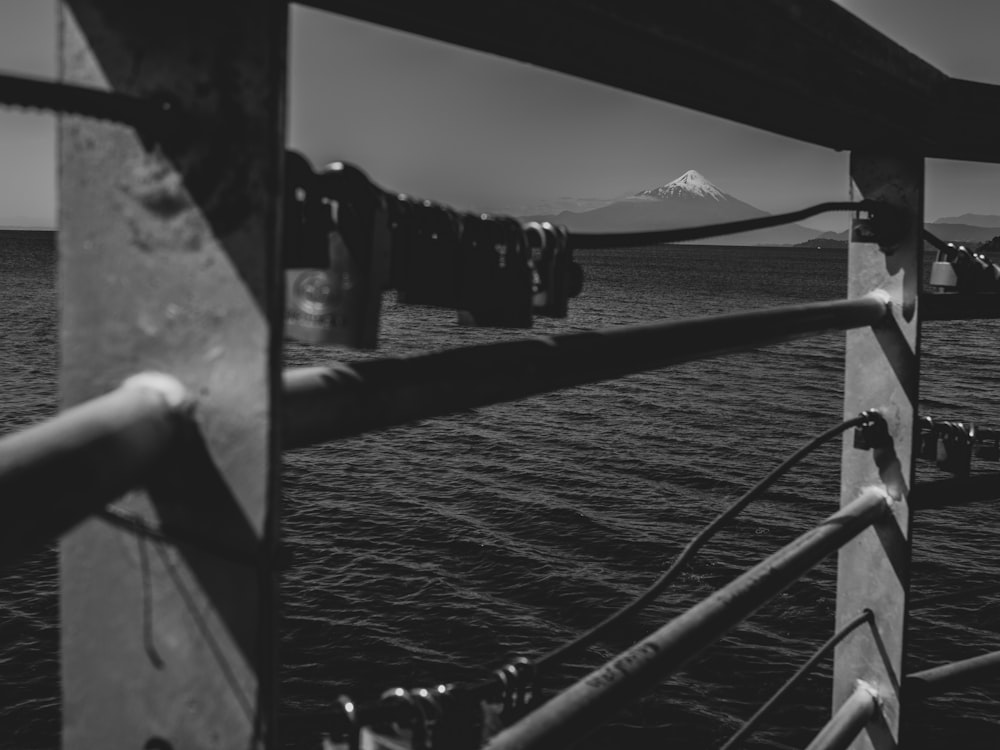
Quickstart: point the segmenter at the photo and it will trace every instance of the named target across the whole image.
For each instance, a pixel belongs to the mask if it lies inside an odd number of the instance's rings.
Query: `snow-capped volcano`
[[[762,217],[770,214],[720,190],[697,171],[689,170],[676,179],[661,186],[642,191],[600,207],[580,212],[563,211],[556,215],[526,216],[525,221],[550,221],[578,232],[625,232],[700,226]],[[708,243],[735,244],[793,244],[816,237],[819,232],[795,224],[704,241]]]
[[[637,197],[655,198],[660,200],[677,199],[705,198],[721,202],[730,197],[725,194],[717,188],[701,174],[694,170],[689,170],[678,178],[662,186],[642,191],[636,194]]]

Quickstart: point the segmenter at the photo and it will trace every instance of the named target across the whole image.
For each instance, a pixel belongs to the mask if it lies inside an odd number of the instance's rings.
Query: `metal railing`
[[[805,750],[846,750],[866,725],[879,715],[879,692],[872,686],[860,680],[854,691]]]
[[[858,299],[804,304],[740,313],[468,347],[432,354],[289,370],[284,375],[283,444],[286,450],[579,385],[827,332],[871,325],[883,319],[890,308],[887,295],[875,293]],[[120,389],[75,407],[39,425],[0,439],[0,487],[11,506],[43,492],[45,507],[36,506],[50,531],[27,535],[9,528],[10,536],[0,560],[11,561],[24,551],[48,541],[130,489],[143,484],[179,434],[183,415],[195,409],[180,383],[167,376],[146,375],[128,379]]]
[[[184,387],[172,376],[149,373],[128,378],[119,389],[67,410],[49,420],[0,439],[0,493],[8,520],[0,525],[0,564],[9,564],[47,544],[130,489],[143,485],[162,463],[181,431],[191,404]]]
[[[778,308],[453,349],[433,354],[291,370],[284,375],[284,448],[292,448],[528,396],[818,334],[876,324],[888,314],[888,296],[877,292],[857,299],[786,306]]]
[[[146,487],[189,440],[208,447],[211,504],[182,510],[176,525],[191,543],[182,554],[137,576],[131,554],[106,543],[109,534],[158,533],[141,515],[113,514],[107,530],[75,530],[63,549],[64,695],[73,723],[65,747],[171,745],[148,727],[194,741],[225,736],[233,748],[270,744],[269,714],[273,709],[273,570],[268,564],[276,531],[277,447],[291,448],[832,330],[848,330],[845,413],[879,409],[886,426],[885,439],[858,449],[844,442],[842,510],[491,739],[491,748],[554,747],[581,736],[632,697],[680,667],[833,551],[840,550],[838,616],[841,629],[871,611],[871,629],[836,645],[834,715],[809,749],[848,748],[864,727],[878,727],[882,750],[899,738],[899,681],[917,699],[1000,672],[1000,655],[990,654],[900,678],[907,599],[910,508],[942,505],[950,486],[934,485],[911,495],[920,303],[937,319],[999,314],[995,298],[920,295],[922,155],[1000,161],[993,125],[1000,110],[1000,88],[950,78],[900,48],[831,2],[812,4],[808,13],[781,1],[756,7],[718,0],[661,10],[624,9],[609,1],[568,4],[551,0],[492,7],[433,2],[416,7],[400,0],[310,0],[309,4],[558,69],[827,146],[852,149],[851,175],[864,200],[835,208],[883,207],[893,226],[894,243],[880,247],[859,220],[851,230],[849,299],[451,350],[435,354],[280,372],[279,261],[268,253],[280,233],[286,3],[175,0],[163,15],[105,0],[72,0],[63,11],[62,58],[67,81],[56,84],[0,77],[0,100],[72,113],[61,122],[65,321],[64,354],[68,403],[108,380],[93,371],[177,370],[184,377],[136,375],[116,390],[0,441],[0,487],[11,522],[3,524],[1,562],[9,562],[57,536],[132,488]],[[100,605],[117,606],[119,589],[156,595],[172,631],[155,644],[147,612],[137,607],[110,619]],[[214,512],[211,534],[241,542],[216,549],[191,532],[192,515]],[[627,237],[628,243],[709,236],[703,228]],[[162,23],[195,15],[210,20],[172,35],[164,51]],[[961,485],[974,500],[997,493],[996,476]],[[119,295],[98,295],[109,278],[146,275]],[[651,65],[670,46],[682,49],[694,66]],[[120,716],[121,686],[141,694],[134,715]],[[178,133],[171,128],[195,111],[200,126]],[[581,245],[622,241],[624,236],[580,237]],[[176,511],[186,499],[175,494],[156,511]],[[925,114],[957,109],[977,116],[958,119]],[[97,121],[81,122],[77,115],[116,120],[137,130]],[[108,716],[127,727],[111,737]],[[81,567],[78,554],[90,543],[93,553]],[[94,600],[87,576],[102,583]],[[177,138],[149,140],[164,129]],[[879,155],[870,144],[894,144]],[[409,712],[419,730],[423,711]]]
[[[911,699],[917,700],[938,695],[983,681],[1000,675],[1000,652],[993,652],[928,669],[908,675],[905,679],[905,686]]]
[[[563,747],[586,733],[624,703],[677,670],[830,554],[887,513],[890,500],[882,489],[872,488],[820,524],[688,610],[616,658],[560,693],[516,724],[497,735],[487,747],[493,750]]]

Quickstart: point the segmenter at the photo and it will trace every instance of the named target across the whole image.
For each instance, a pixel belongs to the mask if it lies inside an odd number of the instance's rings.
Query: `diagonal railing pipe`
[[[675,672],[827,556],[888,513],[891,501],[882,489],[871,487],[830,517],[614,659],[567,689],[517,723],[497,735],[487,746],[488,750],[521,750],[564,747],[588,733],[629,701]]]
[[[743,741],[753,732],[767,713],[784,698],[784,696],[810,674],[818,662],[827,655],[842,641],[862,624],[874,622],[874,613],[867,609],[855,618],[826,641],[796,672],[790,679],[786,681],[758,711],[754,713],[734,735],[719,750],[734,750],[742,745]]]
[[[131,488],[140,485],[165,454],[179,432],[190,403],[184,387],[169,375],[145,373],[129,378],[116,390],[68,409],[36,425],[0,438],[0,493],[7,520],[0,524],[0,565],[9,563],[51,541]]]
[[[284,375],[284,402],[283,447],[294,448],[569,387],[824,333],[873,325],[886,317],[891,303],[887,293],[876,292],[858,298],[787,306],[754,311],[467,347],[431,354],[289,370]]]
[[[879,698],[876,690],[866,682],[859,681],[855,690],[808,746],[805,750],[846,750],[862,730],[879,712]]]
[[[1000,650],[906,675],[904,681],[904,690],[907,698],[917,700],[942,694],[986,680],[1000,675]]]

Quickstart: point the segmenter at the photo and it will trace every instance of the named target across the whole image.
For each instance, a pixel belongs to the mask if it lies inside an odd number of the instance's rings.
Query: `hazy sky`
[[[608,200],[670,181],[688,169],[697,169],[723,190],[768,211],[789,210],[816,201],[847,197],[846,154],[826,150],[548,71],[303,8],[292,7],[289,145],[305,152],[318,165],[338,157],[359,164],[383,186],[446,202],[460,208],[512,212],[581,207],[589,200]],[[1000,57],[995,42],[1000,25],[1000,2],[988,0],[844,0],[843,5],[950,75],[1000,84]],[[0,109],[0,226],[55,226],[54,117]],[[0,71],[53,77],[55,69],[54,0],[0,0]],[[1000,214],[1000,167],[934,160],[928,163],[928,218],[972,212]],[[841,218],[815,221],[812,226],[838,229]]]

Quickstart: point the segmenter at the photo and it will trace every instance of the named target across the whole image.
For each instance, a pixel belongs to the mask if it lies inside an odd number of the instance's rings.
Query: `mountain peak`
[[[701,174],[695,170],[688,170],[678,178],[662,186],[642,191],[636,196],[660,199],[709,199],[719,202],[727,200],[728,196],[717,188]]]
[[[688,170],[673,181],[659,187],[648,189],[602,206],[579,212],[566,211],[556,216],[539,216],[523,217],[529,221],[549,221],[563,225],[573,232],[636,232],[708,225],[762,217],[769,214],[731,195],[722,192],[696,170]],[[817,237],[818,231],[795,225],[705,240],[710,244],[792,244]]]

